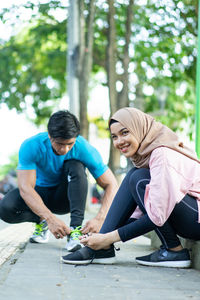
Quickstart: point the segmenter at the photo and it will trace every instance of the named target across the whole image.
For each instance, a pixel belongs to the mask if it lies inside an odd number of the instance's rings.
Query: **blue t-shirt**
[[[56,155],[53,150],[51,144],[47,131],[36,135],[30,138],[25,140],[22,144],[19,151],[19,162],[17,168],[19,170],[36,170],[36,185],[41,186],[54,186],[58,185],[61,179],[62,170],[64,161],[72,159],[78,160],[82,162],[83,164],[90,172],[95,179],[102,175],[108,168],[104,163],[98,151],[92,146],[88,142],[88,141],[81,136],[78,136],[74,145],[68,153],[64,155]]]

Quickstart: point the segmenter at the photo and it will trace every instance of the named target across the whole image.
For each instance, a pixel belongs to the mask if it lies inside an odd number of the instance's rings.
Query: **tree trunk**
[[[108,21],[109,26],[108,33],[107,59],[107,77],[109,93],[110,107],[111,116],[117,109],[117,101],[116,80],[117,77],[116,70],[117,53],[116,48],[116,33],[114,17],[115,15],[114,1],[113,0],[109,0],[108,3],[109,4]],[[120,153],[113,146],[111,142],[109,160],[109,165],[112,171],[116,174],[117,169],[119,169],[120,165]]]
[[[84,10],[84,0],[80,0],[79,4],[80,10],[80,33],[79,66],[79,92],[80,114],[81,133],[87,140],[89,133],[89,125],[87,115],[88,89],[89,81],[92,68],[92,64],[93,36],[93,29],[95,9],[95,0],[90,0],[89,5],[87,19],[85,23]]]
[[[130,61],[129,48],[130,44],[131,32],[131,27],[133,16],[133,10],[134,0],[130,0],[128,5],[127,7],[126,26],[125,44],[124,48],[123,59],[122,58],[123,71],[124,71],[121,77],[122,88],[121,92],[118,93],[118,109],[124,107],[129,106],[129,74],[128,70]]]
[[[129,5],[127,7],[127,11],[126,30],[124,51],[122,63],[124,72],[120,77],[121,78],[122,88],[121,92],[118,93],[116,89],[116,82],[119,77],[116,71],[117,54],[116,39],[115,16],[115,9],[113,0],[108,1],[109,6],[108,21],[109,26],[108,31],[108,36],[107,59],[107,72],[109,93],[110,105],[110,109],[111,115],[120,108],[129,105],[129,76],[128,69],[130,61],[129,50],[130,41],[131,33],[131,24],[133,16],[133,7],[134,1],[132,0],[129,1]],[[109,165],[115,174],[117,174],[120,167],[120,152],[113,147],[111,142],[110,152]],[[121,175],[117,175],[118,182],[120,180]]]

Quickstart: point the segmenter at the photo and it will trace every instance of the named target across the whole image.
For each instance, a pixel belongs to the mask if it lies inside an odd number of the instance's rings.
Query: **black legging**
[[[62,178],[60,183],[58,186],[50,187],[44,187],[36,186],[35,189],[42,199],[45,205],[49,208],[52,213],[61,214],[71,213],[71,217],[70,226],[76,227],[81,225],[84,218],[84,214],[87,194],[88,184],[86,175],[85,168],[81,162],[76,160],[69,160],[64,163],[63,170]],[[21,197],[19,193],[19,189],[17,188],[8,193],[0,202],[0,218],[6,222],[10,223],[33,222],[40,223],[40,217],[33,213]]]
[[[142,169],[133,168],[128,173],[124,179],[113,201],[100,232],[101,233],[106,233],[117,229],[121,239],[123,242],[147,233],[153,230],[155,230],[163,245],[167,248],[176,247],[181,244],[177,236],[178,235],[182,237],[196,240],[200,240],[200,223],[198,223],[198,210],[197,201],[194,197],[187,195],[183,198],[181,202],[175,206],[170,216],[163,226],[159,227],[152,222],[147,214],[144,204],[144,197],[146,185],[150,182],[150,174],[149,169]],[[130,218],[130,217],[138,205],[144,214],[141,218],[137,219]]]

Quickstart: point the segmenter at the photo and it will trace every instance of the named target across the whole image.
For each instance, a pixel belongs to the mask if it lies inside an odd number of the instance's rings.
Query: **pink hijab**
[[[159,122],[155,121],[155,119],[149,115],[144,113],[138,109],[129,107],[126,107],[121,109],[114,113],[110,120],[115,120],[119,122],[131,132],[139,143],[139,147],[137,151],[131,159],[135,166],[139,168],[144,167],[148,168],[149,164],[150,155],[153,150],[159,147],[167,147],[176,151],[200,163],[196,155],[196,153],[186,146],[181,142],[176,134],[170,129],[164,125]]]

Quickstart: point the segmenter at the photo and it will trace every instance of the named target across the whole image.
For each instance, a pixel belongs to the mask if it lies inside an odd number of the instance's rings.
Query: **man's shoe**
[[[191,262],[189,252],[187,249],[183,249],[180,251],[171,251],[161,247],[160,249],[156,251],[149,255],[140,257],[136,257],[136,262],[142,265],[151,266],[165,267],[180,268],[189,268],[191,264]]]
[[[30,242],[33,243],[47,243],[49,240],[49,235],[50,231],[49,233],[47,222],[44,220],[42,221],[38,224],[36,224],[34,233],[33,234],[30,239]]]
[[[80,249],[73,253],[61,257],[61,261],[64,263],[69,264],[81,265],[93,263],[100,264],[113,264],[115,261],[115,252],[113,244],[109,249],[96,250],[92,250],[92,249],[86,246]]]
[[[65,244],[65,249],[70,252],[73,252],[83,247],[83,246],[80,242],[79,238],[82,234],[80,230],[81,228],[81,226],[79,226],[75,228],[72,228],[70,235],[68,236],[68,240],[66,246]]]

